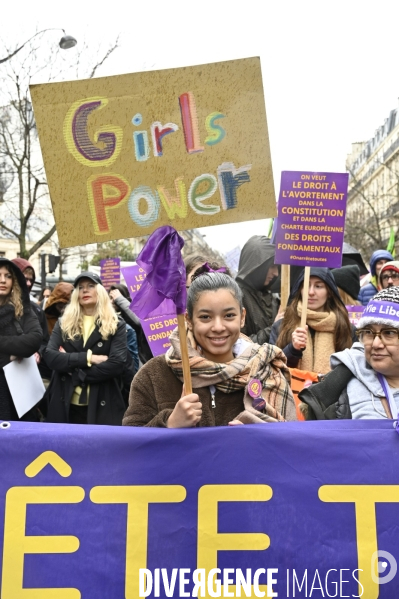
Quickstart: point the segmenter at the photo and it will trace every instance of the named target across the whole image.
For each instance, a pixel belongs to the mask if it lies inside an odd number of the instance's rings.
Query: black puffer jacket
[[[351,419],[352,417],[348,396],[346,392],[346,388],[349,382],[353,377],[353,373],[344,364],[340,364],[333,370],[326,375],[321,382],[314,384],[300,392],[298,396],[304,405],[302,410],[307,420],[342,419]]]
[[[238,272],[236,280],[243,293],[243,304],[246,310],[245,324],[242,330],[244,334],[250,337],[252,341],[261,345],[268,342],[272,325],[279,308],[279,301],[276,295],[271,293],[270,288],[274,282],[274,278],[266,288],[264,284],[268,270],[274,263],[275,247],[266,236],[255,235],[248,240],[241,252]]]
[[[3,369],[10,361],[11,355],[20,358],[28,358],[38,351],[41,345],[43,334],[38,320],[31,308],[28,289],[23,274],[17,266],[7,259],[0,258],[0,267],[5,266],[13,272],[21,288],[24,313],[21,318],[16,319],[14,306],[8,303],[0,306],[0,420],[19,420],[5,377]],[[21,419],[31,421],[38,421],[38,412],[33,408]]]

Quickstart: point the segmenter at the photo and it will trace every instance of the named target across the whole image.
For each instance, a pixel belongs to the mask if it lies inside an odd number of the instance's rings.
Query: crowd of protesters
[[[296,420],[355,418],[396,418],[399,411],[399,263],[387,250],[379,249],[371,255],[369,276],[361,280],[358,264],[349,263],[339,269],[311,268],[305,320],[303,304],[304,269],[292,269],[290,296],[284,310],[280,305],[280,267],[274,264],[275,248],[267,237],[254,235],[243,247],[235,280],[226,265],[213,262],[205,256],[191,256],[186,261],[187,313],[186,320],[189,363],[193,388],[191,393],[186,393],[183,382],[182,356],[178,328],[171,334],[169,351],[154,358],[139,319],[131,309],[131,297],[125,284],[113,285],[107,292],[96,272],[82,272],[72,284],[64,282],[43,289],[38,301],[31,298],[36,271],[26,259],[0,260],[0,420],[19,420],[3,368],[11,362],[34,356],[46,390],[40,402],[20,418],[25,421],[142,426],[175,428],[266,423]],[[347,306],[357,306],[363,313],[356,326],[350,322]],[[292,384],[298,372],[305,373],[299,397]]]

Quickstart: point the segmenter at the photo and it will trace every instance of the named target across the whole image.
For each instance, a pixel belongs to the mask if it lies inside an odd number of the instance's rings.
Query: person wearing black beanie
[[[360,268],[356,265],[347,265],[340,268],[332,269],[331,272],[333,274],[341,299],[345,305],[359,305],[360,303],[356,298],[358,297],[360,289]]]
[[[302,294],[304,275],[304,270],[300,275],[295,283],[290,295],[284,317],[273,325],[269,342],[283,349],[289,367],[324,374],[330,371],[330,357],[333,353],[350,347],[356,338],[354,330],[349,321],[345,306],[341,299],[333,276],[327,268],[311,267],[310,276],[306,322],[305,328],[300,327],[302,311]]]

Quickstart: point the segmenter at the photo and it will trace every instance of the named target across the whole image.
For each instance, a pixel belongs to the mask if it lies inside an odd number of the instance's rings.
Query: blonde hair
[[[22,295],[22,291],[17,278],[14,272],[11,267],[6,264],[1,264],[0,266],[5,268],[11,274],[12,280],[12,285],[11,292],[5,299],[3,304],[10,304],[14,306],[15,314],[15,318],[21,318],[24,312],[23,307]]]
[[[341,299],[346,306],[349,305],[361,305],[361,302],[354,298],[342,289],[343,288],[338,287],[338,291],[341,298]]]
[[[117,329],[118,323],[118,317],[113,308],[110,300],[106,291],[102,285],[96,284],[97,298],[96,308],[94,316],[94,322],[99,328],[99,332],[105,341],[110,335],[114,335]],[[61,329],[65,339],[74,339],[82,335],[83,331],[83,319],[84,313],[79,302],[79,289],[75,288],[71,296],[71,301],[67,306],[61,320]]]

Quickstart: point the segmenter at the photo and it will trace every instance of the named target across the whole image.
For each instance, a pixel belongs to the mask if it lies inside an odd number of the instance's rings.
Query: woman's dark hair
[[[186,277],[187,277],[197,264],[199,267],[200,265],[205,263],[208,259],[208,258],[198,255],[194,254],[196,255],[191,255],[186,258],[185,258],[184,262],[186,270]]]
[[[110,286],[109,291],[114,290],[118,290],[122,295],[124,297],[130,302],[132,301],[129,291],[126,285],[122,284],[114,284]]]
[[[206,262],[201,264],[194,272],[191,277],[191,283],[198,277],[205,273],[221,271],[221,274],[226,274],[231,277],[232,277],[230,270],[226,265],[222,265],[214,261],[212,262]]]
[[[46,286],[45,288],[41,290],[38,300],[41,301],[44,299],[44,293],[47,289],[48,290],[51,292],[53,291],[53,287],[49,286]]]
[[[342,302],[330,288],[326,281],[321,280],[324,282],[328,293],[325,308],[325,312],[333,312],[336,317],[336,324],[334,334],[334,347],[336,352],[341,351],[352,346],[352,341],[351,328],[346,308]],[[301,299],[301,293],[303,286],[303,282],[290,303],[286,308],[282,324],[279,335],[275,345],[283,349],[292,341],[292,334],[295,329],[300,326],[301,319],[298,314],[298,304]]]
[[[188,291],[187,302],[187,312],[190,319],[193,317],[193,309],[201,294],[208,291],[216,291],[220,289],[227,289],[231,293],[238,303],[241,311],[243,306],[242,292],[235,280],[232,277],[225,273],[213,272],[207,272],[198,275],[195,273],[196,277],[194,278]]]

